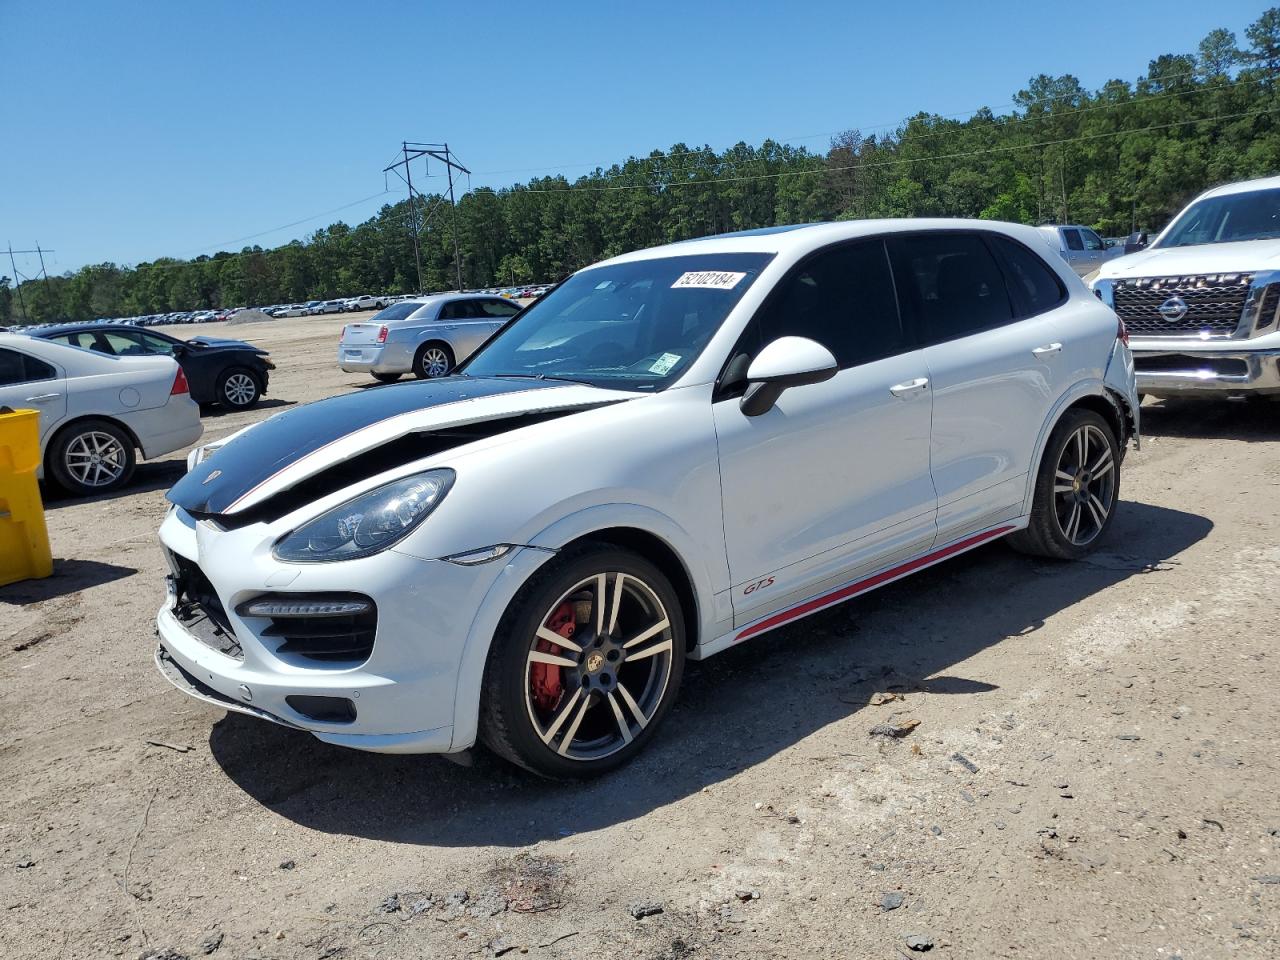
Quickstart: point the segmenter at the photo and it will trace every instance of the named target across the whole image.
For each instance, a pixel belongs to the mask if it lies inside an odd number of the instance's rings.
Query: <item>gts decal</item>
[[[767,588],[775,583],[775,578],[771,576],[753,583],[744,588],[743,595],[749,595],[757,590]]]

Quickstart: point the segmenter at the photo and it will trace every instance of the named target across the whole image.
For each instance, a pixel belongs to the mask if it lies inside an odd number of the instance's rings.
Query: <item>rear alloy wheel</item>
[[[1010,536],[1010,544],[1023,552],[1060,559],[1077,559],[1092,551],[1112,523],[1118,498],[1120,450],[1110,424],[1095,411],[1075,408],[1065,415],[1050,436],[1036,481],[1029,527]]]
[[[482,737],[495,752],[536,773],[558,779],[593,777],[624,763],[643,746],[671,707],[684,669],[683,623],[678,598],[667,578],[640,555],[606,545],[585,546],[533,579],[509,608],[491,650],[485,678]]]
[[[219,379],[218,388],[218,399],[221,404],[232,409],[247,409],[255,405],[260,397],[260,389],[256,378],[248,371],[241,368],[234,368],[224,372]]]
[[[448,346],[442,343],[434,342],[425,345],[419,349],[414,359],[413,372],[418,379],[432,379],[446,376],[454,365],[454,358]]]
[[[121,486],[129,480],[135,470],[136,462],[132,440],[119,427],[105,421],[93,420],[77,424],[61,435],[50,450],[49,457],[50,470],[58,484],[70,493],[83,496],[111,491]]]

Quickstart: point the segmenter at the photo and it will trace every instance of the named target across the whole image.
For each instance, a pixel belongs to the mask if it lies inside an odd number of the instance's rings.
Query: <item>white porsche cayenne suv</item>
[[[326,742],[381,752],[457,752],[478,741],[532,771],[559,779],[597,774],[630,759],[652,737],[674,701],[687,658],[701,658],[1002,536],[1025,552],[1069,560],[1089,552],[1106,533],[1117,508],[1120,463],[1139,417],[1132,361],[1120,323],[1031,228],[973,221],[896,220],[814,225],[733,234],[630,253],[578,272],[514,319],[449,378],[382,387],[291,409],[192,455],[190,473],[173,488],[160,536],[171,565],[168,599],[158,617],[160,671],[185,692],[219,706],[309,731]]]

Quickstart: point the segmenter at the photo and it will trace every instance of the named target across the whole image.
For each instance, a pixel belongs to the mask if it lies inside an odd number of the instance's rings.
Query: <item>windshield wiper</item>
[[[489,374],[489,376],[496,378],[524,379],[557,381],[591,385],[589,381],[560,376],[544,374],[527,374],[505,373]]]

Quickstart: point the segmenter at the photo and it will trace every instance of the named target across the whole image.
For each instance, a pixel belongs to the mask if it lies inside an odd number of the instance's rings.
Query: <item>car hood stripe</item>
[[[168,492],[167,499],[194,514],[236,513],[326,467],[404,434],[519,414],[528,411],[583,406],[634,396],[583,385],[524,379],[473,378],[457,376],[424,382],[372,388],[292,408],[263,421],[227,443],[195,467]]]

